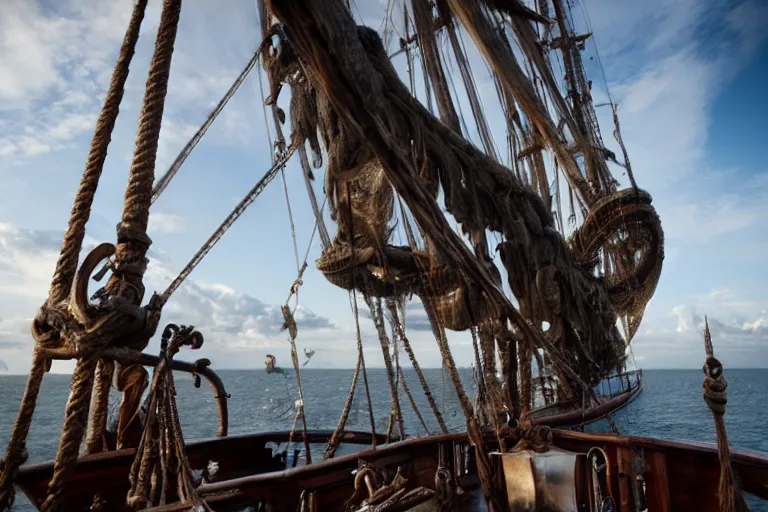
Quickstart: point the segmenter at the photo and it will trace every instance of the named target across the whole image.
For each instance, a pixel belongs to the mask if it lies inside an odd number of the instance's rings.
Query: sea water
[[[702,372],[697,370],[644,370],[644,392],[627,407],[615,413],[613,418],[621,433],[669,439],[716,442],[714,422],[702,398]],[[227,370],[219,372],[229,394],[229,434],[238,434],[289,429],[293,420],[292,407],[296,398],[292,374],[268,374],[260,369],[251,371]],[[768,452],[768,370],[725,369],[725,376],[729,384],[726,420],[729,440],[733,448]],[[304,369],[301,374],[308,429],[334,429],[348,393],[353,370]],[[61,429],[65,404],[69,393],[69,375],[47,375],[43,384],[28,441],[29,462],[38,462],[54,458]],[[212,390],[204,383],[198,390],[189,375],[177,374],[177,399],[185,440],[215,437],[217,426],[217,410]],[[440,369],[425,369],[424,373],[450,430],[463,430],[464,420],[450,382]],[[0,376],[0,447],[6,444],[24,390],[26,376]],[[389,390],[384,369],[369,369],[368,376],[377,432],[385,431],[389,406]],[[360,377],[348,430],[371,430],[363,382]],[[438,425],[432,414],[413,370],[404,369],[404,376],[430,431],[438,432]],[[424,429],[411,409],[408,399],[402,395],[401,402],[407,435],[424,435]],[[21,492],[14,510],[22,511],[33,510]],[[467,369],[461,373],[469,394],[473,394],[471,370]],[[749,499],[752,511],[768,511],[767,505]],[[606,421],[587,427],[591,431],[609,430]]]

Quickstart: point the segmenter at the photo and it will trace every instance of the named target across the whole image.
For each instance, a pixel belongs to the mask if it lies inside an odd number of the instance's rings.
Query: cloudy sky
[[[592,24],[611,94],[621,105],[622,130],[639,183],[652,193],[665,229],[667,257],[661,281],[633,347],[638,364],[646,368],[696,368],[703,362],[702,316],[709,315],[717,354],[728,367],[768,367],[768,237],[764,228],[768,215],[768,154],[765,137],[768,106],[760,91],[768,79],[768,47],[764,28],[768,7],[765,2],[702,0],[582,0],[589,18],[574,10],[578,25]],[[3,0],[0,6],[0,352],[0,358],[14,374],[27,372],[31,353],[30,320],[45,296],[96,119],[133,2],[129,1],[65,0]],[[297,273],[283,187],[277,179],[216,247],[169,303],[165,319],[197,326],[207,338],[199,357],[210,357],[218,368],[261,368],[266,352],[288,365],[289,351],[279,310]],[[270,158],[258,79],[255,73],[240,90],[152,211],[150,235],[154,242],[148,279],[149,289],[162,289],[268,167]],[[258,17],[253,0],[187,1],[182,14],[162,132],[158,168],[162,173],[234,79],[259,43]],[[118,221],[160,1],[149,9],[88,231],[87,245],[114,240],[114,226]],[[312,364],[318,367],[349,367],[355,363],[354,331],[347,294],[330,286],[310,264],[300,295],[298,346],[317,350]],[[301,255],[306,249],[314,222],[296,163],[285,171]],[[438,367],[440,358],[416,312],[408,325],[421,363]],[[383,362],[369,319],[363,319],[366,354],[372,367]],[[450,337],[458,360],[467,365],[471,351],[468,334]],[[363,12],[384,12],[381,0],[357,0]],[[310,263],[320,254],[316,238],[310,250]],[[56,363],[53,371],[69,371],[72,364]],[[606,90],[601,76],[593,76],[598,91]],[[603,130],[608,141],[612,127]]]

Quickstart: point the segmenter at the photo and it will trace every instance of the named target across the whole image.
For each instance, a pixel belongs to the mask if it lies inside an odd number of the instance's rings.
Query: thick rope
[[[148,0],[137,0],[117,58],[103,107],[97,121],[86,164],[71,212],[68,228],[65,234],[49,292],[48,304],[55,304],[64,301],[69,293],[77,268],[86,226],[114,127],[133,55]],[[40,350],[36,349],[28,382],[3,460],[0,476],[0,510],[7,510],[13,505],[15,491],[13,485],[19,465],[26,459],[25,444],[44,373],[50,363]]]
[[[41,348],[36,348],[33,357],[33,363],[22,400],[19,412],[14,423],[10,440],[6,448],[4,457],[0,463],[0,510],[7,511],[12,509],[15,497],[15,489],[14,484],[18,471],[19,466],[27,461],[26,439],[29,432],[37,398],[45,371],[47,362]]]
[[[723,367],[719,360],[714,357],[711,336],[707,320],[705,316],[705,324],[704,337],[706,356],[706,361],[703,370],[705,377],[703,383],[704,399],[712,414],[716,427],[719,463],[721,468],[718,492],[721,512],[741,512],[749,510],[747,506],[742,492],[738,484],[730,462],[730,451],[724,419],[726,410],[727,398],[726,394],[727,384],[723,376]]]
[[[146,266],[146,253],[152,242],[146,234],[148,223],[158,146],[170,72],[182,1],[178,0],[164,0],[154,53],[150,65],[140,117],[134,153],[125,194],[122,221],[118,226],[115,269],[107,288],[110,292],[127,298],[137,304],[142,301],[144,289],[142,279]]]
[[[91,454],[103,451],[103,433],[105,429],[107,421],[109,397],[114,369],[114,365],[112,361],[101,359],[98,363],[93,385],[91,404],[90,408],[91,410],[86,441],[86,453]]]
[[[49,303],[57,303],[67,298],[77,267],[86,226],[111,139],[111,135],[119,112],[119,107],[123,96],[130,65],[135,49],[148,0],[138,0],[135,4],[129,24],[120,49],[103,106],[98,119],[90,147],[85,168],[71,212],[68,229],[64,236],[61,251],[54,274],[49,294]]]
[[[70,395],[66,405],[64,423],[53,470],[53,476],[48,486],[48,494],[41,507],[41,511],[46,512],[65,511],[64,499],[69,483],[69,478],[74,471],[75,465],[87,423],[94,375],[98,359],[92,356],[81,359],[77,364],[72,378]]]
[[[144,293],[142,278],[147,265],[145,256],[151,242],[146,234],[157,150],[168,79],[181,6],[181,0],[165,0],[141,112],[136,147],[126,190],[122,221],[118,228],[118,242],[116,250],[116,268],[106,288],[112,297],[120,298],[136,305],[140,304]],[[124,326],[124,312],[117,310],[102,319],[76,318],[85,312],[73,310],[75,318],[89,324],[77,341],[88,351],[78,361],[72,380],[72,391],[65,410],[65,419],[47,497],[41,508],[47,512],[63,509],[65,493],[69,478],[74,469],[88,418],[93,380],[99,351],[115,341],[116,336]]]

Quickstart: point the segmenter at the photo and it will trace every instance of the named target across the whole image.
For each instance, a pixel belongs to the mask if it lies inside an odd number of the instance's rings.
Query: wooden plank
[[[618,496],[614,493],[613,497],[617,505],[620,512],[635,512],[635,508],[632,488],[634,483],[634,463],[632,453],[630,449],[622,447],[617,449],[616,453],[618,474],[619,491]]]
[[[670,493],[666,457],[665,453],[655,452],[646,452],[645,457],[645,471],[644,478],[646,482],[646,496],[649,512],[668,512],[672,510],[671,505]]]

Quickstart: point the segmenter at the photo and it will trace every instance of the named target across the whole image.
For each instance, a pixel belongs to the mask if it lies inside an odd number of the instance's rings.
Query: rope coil
[[[703,367],[703,372],[705,376],[702,386],[704,399],[713,416],[716,428],[718,452],[720,467],[720,476],[718,492],[720,504],[720,511],[725,512],[743,512],[749,510],[731,465],[729,444],[724,419],[727,401],[726,393],[727,383],[723,376],[723,367],[719,360],[714,357],[712,341],[707,319],[705,315],[704,341],[706,356],[706,361]]]
[[[723,370],[722,365],[719,360],[713,357],[708,357],[706,362],[703,368],[705,376],[703,383],[703,397],[708,407],[712,413],[721,416],[725,415],[727,400],[727,383],[723,377]]]

